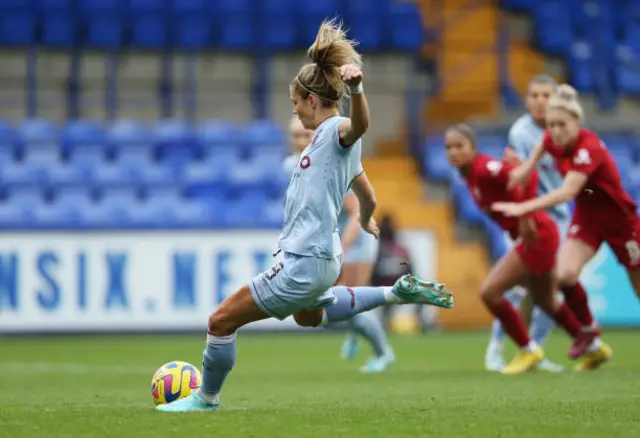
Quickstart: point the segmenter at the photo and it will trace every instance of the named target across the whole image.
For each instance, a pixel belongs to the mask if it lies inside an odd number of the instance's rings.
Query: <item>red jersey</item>
[[[491,211],[491,204],[498,202],[521,202],[536,197],[538,185],[538,174],[534,171],[526,187],[516,187],[510,190],[507,189],[510,171],[515,167],[503,160],[495,159],[483,154],[477,154],[473,161],[465,178],[468,187],[477,205],[484,211],[504,230],[508,232],[513,240],[517,240],[519,233],[519,217],[506,217],[503,213]],[[538,211],[531,214],[538,228],[546,226],[548,221],[554,227],[556,226],[545,211]]]
[[[636,204],[622,186],[620,174],[613,158],[602,142],[596,134],[586,129],[581,129],[574,147],[569,150],[554,144],[548,131],[544,135],[543,146],[548,153],[555,158],[557,166],[564,177],[569,171],[575,171],[587,175],[588,179],[582,190],[575,199],[575,215],[585,218],[598,224],[598,228],[605,230],[614,230],[636,224],[637,219]]]

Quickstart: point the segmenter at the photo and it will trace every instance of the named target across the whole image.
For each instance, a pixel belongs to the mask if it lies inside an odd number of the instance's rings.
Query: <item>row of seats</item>
[[[313,1],[275,0],[130,0],[38,0],[34,1],[4,0],[0,2],[0,45],[28,45],[36,42],[52,46],[68,46],[81,44],[98,48],[117,48],[123,46],[154,48],[169,46],[184,48],[220,47],[236,50],[266,49],[271,50],[292,50],[307,46],[314,40],[320,22],[327,17],[341,16],[350,30],[350,37],[358,41],[362,50],[387,50],[415,51],[422,46],[424,38],[422,22],[418,8],[414,3],[391,0],[333,0]]]
[[[91,149],[103,149],[107,155],[115,155],[120,151],[145,150],[157,156],[177,152],[181,150],[192,150],[198,156],[214,151],[230,151],[242,155],[258,154],[262,152],[282,154],[286,146],[285,133],[280,125],[270,120],[255,120],[243,126],[223,120],[213,120],[194,125],[182,120],[161,120],[151,126],[131,120],[120,120],[106,125],[91,121],[72,121],[60,126],[47,120],[31,119],[14,126],[5,121],[0,121],[0,151],[21,156],[29,149],[45,149],[51,151],[59,150],[65,156]]]
[[[144,200],[113,197],[104,199],[98,202],[85,201],[50,203],[36,203],[28,206],[24,203],[0,202],[0,229],[24,229],[53,228],[57,229],[108,228],[126,229],[131,228],[192,228],[197,227],[234,228],[278,228],[282,226],[283,218],[282,202],[248,197],[216,202],[210,199],[206,202],[196,199],[170,198],[151,198]]]
[[[584,92],[601,92],[605,90],[640,96],[640,0],[502,0],[502,6],[509,9],[530,14],[534,24],[534,41],[538,48],[547,54],[563,56],[567,59],[570,78],[575,87]]]
[[[453,199],[459,218],[468,223],[485,229],[491,241],[492,254],[496,258],[504,254],[504,242],[503,233],[497,225],[491,220],[476,205],[464,182],[460,177],[457,171],[450,166],[446,157],[444,144],[442,136],[432,136],[425,139],[424,148],[423,169],[427,177],[434,181],[450,184]],[[625,187],[634,199],[640,199],[640,139],[629,133],[621,132],[600,134],[614,158],[618,167]],[[480,151],[493,157],[502,157],[507,143],[506,132],[481,132],[478,136],[478,143]]]

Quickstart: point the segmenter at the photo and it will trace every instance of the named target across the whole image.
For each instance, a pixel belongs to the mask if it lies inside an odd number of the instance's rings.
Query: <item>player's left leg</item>
[[[539,345],[543,347],[549,335],[556,325],[553,319],[546,314],[540,307],[535,306],[532,312],[531,319],[530,334],[533,340]],[[564,370],[563,366],[545,358],[537,365],[537,369],[544,371],[552,372],[556,373]]]
[[[223,301],[218,309],[209,316],[208,326],[207,343],[203,354],[202,383],[198,391],[187,397],[165,405],[158,406],[157,410],[167,412],[192,412],[215,411],[220,408],[220,401],[219,396],[223,383],[236,362],[236,333],[237,329],[249,323],[270,317],[255,302],[248,284]]]

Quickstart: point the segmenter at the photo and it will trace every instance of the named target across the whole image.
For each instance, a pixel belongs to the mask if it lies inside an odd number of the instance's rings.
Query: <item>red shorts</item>
[[[525,247],[524,243],[520,240],[515,244],[515,249],[533,275],[540,276],[545,273],[553,270],[556,264],[556,256],[560,243],[560,234],[555,223],[550,220],[536,221],[538,238],[534,245]]]
[[[567,237],[582,241],[591,247],[594,251],[598,251],[601,244],[605,242],[609,245],[619,262],[625,267],[630,269],[640,267],[640,221],[637,217],[628,222],[615,221],[617,226],[608,225],[606,229],[588,220],[580,214],[575,214],[572,220]]]

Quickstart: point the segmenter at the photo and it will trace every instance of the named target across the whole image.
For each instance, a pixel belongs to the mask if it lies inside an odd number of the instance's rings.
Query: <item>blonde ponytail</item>
[[[327,107],[339,105],[346,93],[346,86],[342,80],[339,67],[348,64],[362,65],[361,55],[355,49],[357,42],[348,39],[342,25],[335,20],[325,20],[321,25],[315,40],[308,50],[307,55],[312,62],[303,66],[292,82],[293,90],[304,99],[311,94],[316,95],[322,99],[322,105]]]

